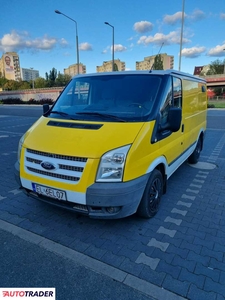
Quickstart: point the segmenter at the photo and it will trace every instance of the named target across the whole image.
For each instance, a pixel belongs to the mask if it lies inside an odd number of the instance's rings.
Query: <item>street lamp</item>
[[[113,31],[112,32],[112,71],[114,71],[114,26],[108,23],[109,22],[105,22],[103,23],[111,27]]]
[[[33,72],[33,68],[32,67],[30,68],[31,72],[31,77],[32,83],[32,87],[34,90],[34,83]]]
[[[182,16],[181,31],[180,44],[180,48],[179,63],[179,72],[181,68],[181,60],[182,50],[183,34],[184,17],[184,6],[185,0],[183,0],[182,11]]]
[[[64,15],[65,17],[71,20],[75,23],[76,29],[76,45],[77,61],[77,74],[79,74],[79,55],[78,40],[78,35],[77,22],[73,19],[61,12],[57,10],[55,10],[55,13]]]
[[[223,72],[225,75],[225,58],[224,61],[224,72]],[[225,51],[225,49],[222,50]]]

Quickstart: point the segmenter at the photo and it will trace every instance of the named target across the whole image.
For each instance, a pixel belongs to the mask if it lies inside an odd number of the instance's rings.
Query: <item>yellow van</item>
[[[197,163],[202,149],[206,126],[207,98],[205,81],[191,75],[172,70],[166,71],[135,71],[89,74],[75,76],[69,83],[51,108],[47,105],[43,105],[43,114],[37,122],[24,134],[19,143],[18,154],[18,160],[15,165],[15,174],[18,182],[27,195],[54,205],[84,214],[94,218],[120,218],[128,216],[137,212],[141,217],[150,218],[158,212],[161,197],[166,191],[167,180],[180,165],[188,159],[190,163]]]

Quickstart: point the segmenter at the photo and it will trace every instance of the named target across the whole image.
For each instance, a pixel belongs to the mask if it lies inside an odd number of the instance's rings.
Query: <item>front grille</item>
[[[38,151],[31,149],[27,149],[27,152],[30,153],[38,155],[47,157],[52,158],[67,160],[75,161],[86,162],[87,160],[87,158],[79,157],[70,156],[55,154],[46,152]]]
[[[65,180],[74,181],[79,181],[80,178],[78,177],[76,177],[64,175],[54,173],[40,170],[33,168],[27,167],[28,170],[33,173],[41,174],[47,176],[56,178]]]
[[[88,159],[83,157],[69,156],[59,154],[44,152],[31,149],[26,149],[25,158],[25,167],[27,172],[34,175],[53,179],[53,178],[57,181],[61,181],[74,183],[79,181],[83,173],[87,160]],[[53,165],[55,169],[47,170],[42,167],[42,162],[47,162]]]

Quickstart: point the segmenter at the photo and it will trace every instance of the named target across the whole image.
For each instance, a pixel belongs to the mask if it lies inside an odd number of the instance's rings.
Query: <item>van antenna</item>
[[[155,56],[159,55],[164,44],[164,43],[163,41],[157,55]],[[149,72],[150,73],[151,73],[154,66],[154,63],[153,63]]]

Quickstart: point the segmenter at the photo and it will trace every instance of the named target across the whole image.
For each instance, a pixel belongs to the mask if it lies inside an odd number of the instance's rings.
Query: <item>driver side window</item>
[[[173,107],[181,108],[182,106],[182,96],[181,81],[180,79],[175,77],[171,77],[168,83],[164,98],[165,100],[162,105],[160,110],[161,116],[161,124],[162,126],[166,124],[168,121],[168,113],[170,108]]]

